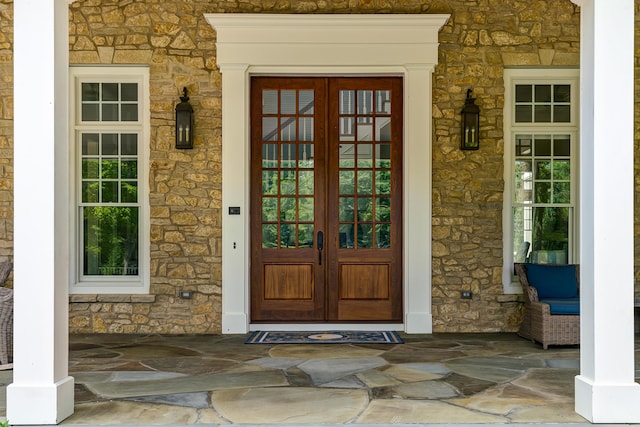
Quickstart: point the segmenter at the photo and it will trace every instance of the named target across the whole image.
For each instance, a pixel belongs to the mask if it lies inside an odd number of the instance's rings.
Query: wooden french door
[[[251,321],[263,322],[402,321],[402,79],[397,77],[363,78],[335,78],[253,77],[252,81],[251,102]]]

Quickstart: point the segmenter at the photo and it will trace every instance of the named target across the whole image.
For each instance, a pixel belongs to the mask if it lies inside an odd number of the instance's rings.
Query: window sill
[[[156,299],[155,295],[125,294],[74,294],[69,296],[69,303],[155,303]]]

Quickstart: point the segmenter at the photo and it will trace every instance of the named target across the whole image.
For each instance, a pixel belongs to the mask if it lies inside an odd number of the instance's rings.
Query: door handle
[[[322,231],[318,231],[317,236],[317,244],[319,260],[319,265],[322,265],[322,252],[324,245],[324,236]]]

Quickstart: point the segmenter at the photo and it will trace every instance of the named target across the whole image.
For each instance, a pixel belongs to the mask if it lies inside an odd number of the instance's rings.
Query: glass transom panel
[[[517,84],[515,88],[515,123],[567,123],[571,122],[571,86],[567,84]]]
[[[138,109],[138,83],[111,83],[83,82],[81,85],[81,121],[92,122],[137,122],[139,118]]]

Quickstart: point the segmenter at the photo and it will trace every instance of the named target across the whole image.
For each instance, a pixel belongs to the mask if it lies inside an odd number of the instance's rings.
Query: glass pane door
[[[391,246],[391,226],[390,210],[391,202],[391,159],[390,155],[391,139],[391,90],[339,90],[339,145],[338,149],[339,175],[339,228],[341,248],[383,248]]]
[[[265,78],[252,78],[252,280],[252,321],[272,321],[277,320],[310,321],[323,319],[325,303],[324,292],[325,271],[322,262],[323,254],[317,243],[317,236],[324,231],[324,154],[323,147],[325,112],[324,104],[324,79],[288,78]]]
[[[314,239],[314,91],[309,89],[293,90],[266,89],[262,91],[262,200],[261,204],[262,218],[262,248],[312,248]]]
[[[253,322],[299,321],[402,321],[402,82],[401,78],[308,78],[254,77],[252,81],[252,118],[251,301]]]

